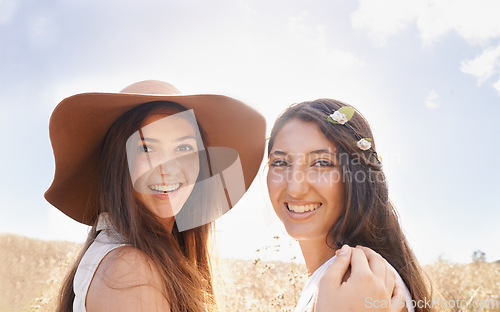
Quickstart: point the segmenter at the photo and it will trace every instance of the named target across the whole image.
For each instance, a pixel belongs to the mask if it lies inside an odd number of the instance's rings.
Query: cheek
[[[268,193],[272,201],[274,201],[279,194],[280,188],[281,190],[284,186],[284,177],[280,174],[271,169],[268,173],[267,178]]]
[[[332,197],[334,197],[338,203],[340,207],[344,207],[344,182],[342,178],[342,175],[340,170],[339,170],[335,172],[334,178],[331,183],[332,183],[331,189],[332,195]]]
[[[185,178],[188,183],[188,184],[193,185],[195,184],[198,178],[200,170],[200,166],[198,157],[192,157],[194,158],[189,158],[185,159],[181,165],[182,171]]]
[[[190,184],[194,185],[196,182],[198,178],[199,174],[199,168],[198,164],[194,165],[192,166],[194,167],[189,168],[187,172],[186,171],[186,176],[189,183]]]
[[[281,172],[276,172],[271,169],[268,173],[267,178],[267,184],[269,196],[273,209],[279,218],[281,219],[281,215],[283,211],[280,207],[280,196],[282,196],[286,189],[286,179]]]
[[[178,202],[178,205],[179,203],[182,207],[186,202],[188,197],[191,196],[195,187],[195,183],[193,183],[188,185],[184,187],[183,188],[183,193],[185,197],[183,197],[181,201]]]
[[[342,179],[341,173],[337,169],[332,171],[319,173],[315,173],[308,176],[308,181],[314,188],[323,197],[332,205],[336,207],[342,207],[344,203],[344,185]]]
[[[139,161],[135,161],[129,169],[130,174],[132,182],[135,186],[136,181],[142,177],[145,178],[142,176],[150,170],[149,164],[147,162]]]

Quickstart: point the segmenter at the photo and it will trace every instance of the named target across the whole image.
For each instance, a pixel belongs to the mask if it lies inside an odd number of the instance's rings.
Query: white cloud
[[[500,5],[499,0],[408,0],[404,1],[396,0],[360,0],[358,9],[351,16],[351,21],[354,29],[365,31],[374,44],[378,46],[385,45],[389,37],[394,36],[414,22],[419,32],[422,45],[427,46],[431,45],[450,32],[454,31],[470,45],[477,45],[485,49],[482,54],[472,60],[466,60],[461,62],[461,71],[476,77],[479,85],[488,79],[499,71],[500,47],[492,48],[492,40],[500,38],[500,20],[498,16]],[[493,86],[500,89],[499,82]]]
[[[498,0],[480,0],[476,1],[464,0],[442,0],[434,1],[428,0],[425,8],[417,18],[417,26],[420,32],[423,44],[431,44],[447,33],[453,30],[470,44],[477,44],[482,45],[487,44],[489,40],[496,38],[500,36],[500,23],[498,17],[498,10],[500,7]]]
[[[425,2],[417,0],[406,1],[396,0],[360,0],[360,4],[357,10],[351,14],[351,21],[354,29],[367,31],[370,38],[376,46],[382,46],[386,44],[387,38],[398,33],[405,28],[422,12]]]
[[[491,77],[495,74],[499,72],[500,68],[500,45],[495,48],[490,48],[485,50],[479,55],[474,58],[475,59],[462,61],[461,66],[461,71],[468,74],[475,76],[477,80],[478,85],[480,85]]]
[[[351,21],[354,28],[365,31],[376,45],[384,45],[389,37],[397,34],[415,21],[423,44],[429,45],[453,30],[470,44],[487,44],[489,40],[500,37],[500,25],[498,14],[500,3],[496,0],[479,0],[475,1],[465,0],[408,0],[404,1],[392,0],[361,0],[358,8],[351,16]]]
[[[365,63],[353,54],[331,46],[328,40],[325,27],[321,25],[311,26],[306,20],[309,14],[307,11],[303,11],[299,16],[289,18],[288,27],[291,40],[295,43],[295,48],[293,52],[300,56],[307,56],[319,70],[348,70],[363,67]]]
[[[338,69],[344,69],[346,70],[356,68],[360,68],[364,66],[364,62],[357,57],[353,54],[336,48],[329,52],[325,60],[327,65],[330,67]]]
[[[494,82],[493,86],[498,92],[500,95],[500,79],[495,83]]]
[[[435,109],[441,106],[441,103],[440,98],[436,90],[431,90],[427,96],[425,102],[426,107],[430,109]]]

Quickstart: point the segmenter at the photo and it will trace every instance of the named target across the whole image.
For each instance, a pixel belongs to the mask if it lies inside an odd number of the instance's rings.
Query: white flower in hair
[[[332,119],[340,124],[345,124],[348,120],[347,116],[343,113],[337,110],[332,114],[330,116]]]
[[[333,113],[329,115],[328,114],[327,120],[332,123],[335,124],[339,124],[343,125],[347,123],[353,116],[355,112],[354,108],[347,106],[343,106]]]
[[[365,151],[371,148],[372,144],[371,143],[371,139],[370,139],[363,138],[356,142],[357,147],[364,151]]]

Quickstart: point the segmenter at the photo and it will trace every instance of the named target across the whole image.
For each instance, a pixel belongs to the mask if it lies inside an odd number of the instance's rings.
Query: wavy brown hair
[[[387,260],[398,272],[407,286],[414,300],[430,300],[430,292],[424,279],[424,274],[412,250],[403,233],[395,207],[389,199],[387,183],[376,150],[371,129],[366,119],[358,111],[345,125],[333,124],[327,120],[327,116],[344,106],[353,106],[331,99],[319,99],[292,105],[286,109],[276,120],[272,130],[268,144],[268,157],[273,146],[275,137],[287,122],[294,119],[317,124],[322,133],[336,146],[338,161],[342,169],[345,197],[345,205],[340,215],[328,232],[326,243],[331,249],[339,249],[344,243],[353,246],[360,245],[369,247],[377,252]],[[356,142],[362,138],[372,138],[372,146],[370,150],[363,151],[356,146]],[[420,308],[415,306],[415,311],[422,312],[432,310],[426,307]]]
[[[216,310],[208,250],[209,236],[211,224],[203,225],[196,228],[180,232],[175,224],[171,233],[159,222],[156,216],[133,196],[133,187],[128,167],[126,151],[126,141],[134,133],[139,130],[144,120],[152,114],[160,113],[167,108],[181,112],[187,110],[182,106],[174,102],[159,101],[139,105],[119,117],[109,129],[103,142],[99,161],[100,179],[97,204],[100,212],[107,212],[118,233],[124,238],[125,242],[143,252],[151,261],[160,273],[165,297],[168,301],[172,312],[203,312]],[[86,251],[97,237],[96,223],[91,229],[80,255],[68,274],[62,286],[57,311],[61,312],[72,311],[74,298],[73,281],[79,263]],[[199,189],[199,183],[197,183],[182,210],[199,208],[207,204],[209,189]],[[200,161],[200,172],[198,180],[206,178],[208,167]],[[207,144],[202,130],[194,119],[189,121],[199,127],[202,138],[197,138],[199,144]]]

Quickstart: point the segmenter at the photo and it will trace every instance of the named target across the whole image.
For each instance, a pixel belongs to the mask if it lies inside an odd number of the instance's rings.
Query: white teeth
[[[157,192],[166,193],[172,192],[176,190],[180,187],[180,183],[174,183],[165,185],[161,184],[149,185],[148,187],[152,190]]]
[[[322,205],[319,203],[315,204],[301,205],[295,205],[287,204],[287,208],[291,211],[298,213],[300,213],[312,211],[320,207]]]

